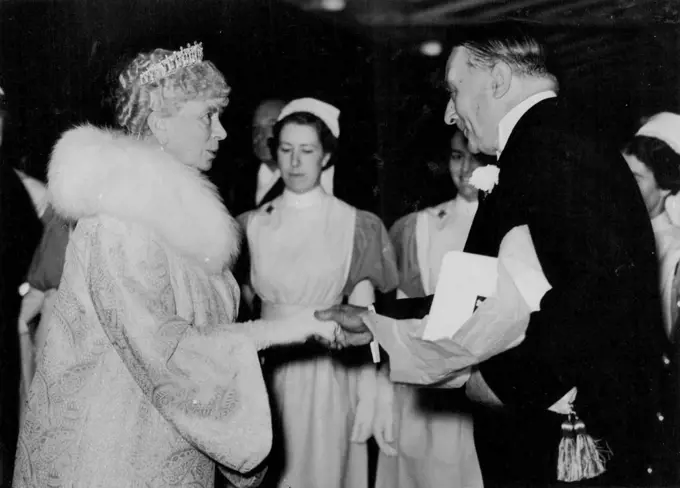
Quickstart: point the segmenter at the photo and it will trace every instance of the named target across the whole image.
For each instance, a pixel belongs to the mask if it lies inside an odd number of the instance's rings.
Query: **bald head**
[[[285,100],[275,99],[268,99],[261,102],[257,107],[254,113],[254,119],[257,119],[258,117],[262,117],[274,115],[276,118],[286,104]]]
[[[273,159],[268,146],[268,141],[272,136],[272,130],[282,109],[286,105],[285,101],[277,99],[268,99],[259,104],[254,113],[252,124],[252,137],[253,151],[258,160],[265,163],[271,163]]]

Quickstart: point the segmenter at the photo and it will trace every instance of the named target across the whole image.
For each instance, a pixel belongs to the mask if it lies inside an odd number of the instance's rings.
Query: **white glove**
[[[377,378],[377,394],[376,405],[373,424],[373,435],[381,451],[388,456],[396,456],[398,451],[390,444],[394,444],[394,416],[393,412],[394,406],[394,386],[389,377],[389,366],[385,365],[379,372]]]
[[[248,336],[254,343],[258,351],[274,346],[303,343],[312,338],[319,338],[329,343],[334,343],[337,333],[337,324],[332,321],[323,321],[316,319],[311,311],[304,311],[287,317],[263,319],[222,325],[222,328]]]
[[[360,443],[366,442],[371,435],[372,426],[374,417],[377,385],[376,378],[376,369],[374,364],[362,366],[358,379],[357,390],[358,399],[355,413],[355,417],[351,437],[351,442]]]

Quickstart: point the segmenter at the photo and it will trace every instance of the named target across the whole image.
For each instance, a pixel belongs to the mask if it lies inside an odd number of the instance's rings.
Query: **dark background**
[[[376,195],[374,209],[389,224],[403,213],[450,198],[451,185],[447,174],[428,162],[440,154],[448,132],[442,121],[447,98],[442,79],[448,46],[471,29],[484,28],[471,23],[392,28],[369,27],[348,21],[348,13],[335,17],[302,10],[282,1],[246,0],[106,0],[0,0],[0,84],[6,92],[9,117],[2,158],[43,180],[51,147],[61,132],[78,123],[111,124],[106,98],[115,66],[138,51],[161,47],[174,50],[193,41],[203,41],[205,56],[223,71],[232,87],[231,104],[222,118],[229,135],[209,176],[223,189],[229,179],[238,177],[228,170],[230,163],[250,151],[250,124],[252,109],[264,97],[316,96],[341,108],[341,153],[337,163],[357,168],[357,175],[370,181]],[[563,93],[585,109],[603,136],[621,140],[633,131],[641,117],[662,110],[680,111],[678,68],[680,45],[675,14],[665,7],[665,16],[609,23],[583,13],[580,21],[538,23],[534,28],[552,39],[554,69],[561,79]],[[444,43],[444,53],[436,57],[423,56],[417,49],[420,40],[434,36]]]

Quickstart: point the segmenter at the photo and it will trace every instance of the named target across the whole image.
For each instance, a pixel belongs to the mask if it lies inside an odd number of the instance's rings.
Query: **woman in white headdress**
[[[680,275],[678,271],[680,258],[680,115],[668,112],[661,112],[649,118],[622,150],[624,156],[636,179],[651,219],[656,239],[658,255],[660,260],[660,282],[664,322],[668,336],[675,341],[676,328],[680,299]]]
[[[386,364],[379,377],[379,391],[374,428],[374,436],[380,448],[376,488],[435,488],[446,487],[477,488],[482,486],[481,473],[474,444],[472,419],[464,395],[454,389],[418,388],[405,384],[391,384],[388,378]],[[468,183],[472,172],[483,163],[468,150],[464,135],[457,130],[450,139],[449,171],[457,192],[455,198],[433,207],[409,214],[397,221],[390,231],[398,256],[400,279],[398,296],[413,298],[433,294],[437,283],[442,259],[448,251],[463,249],[478,206],[478,190]]]
[[[306,98],[291,101],[279,115],[271,145],[285,184],[284,193],[269,204],[240,217],[246,231],[251,263],[250,285],[262,302],[262,317],[266,319],[282,318],[301,311],[309,314],[346,300],[357,305],[370,305],[374,300],[374,289],[386,291],[396,288],[398,281],[395,257],[386,229],[376,215],[355,208],[328,194],[321,185],[321,175],[336,147],[339,134],[338,109],[322,101]],[[276,483],[281,487],[363,488],[368,485],[367,439],[370,435],[374,410],[375,368],[370,359],[353,362],[332,352],[300,348],[295,355],[289,351],[275,358],[268,356],[266,366],[272,370],[272,388],[281,430],[282,473]]]

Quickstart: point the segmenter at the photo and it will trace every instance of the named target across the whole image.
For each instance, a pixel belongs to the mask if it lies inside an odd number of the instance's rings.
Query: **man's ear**
[[[156,138],[161,145],[165,145],[168,141],[167,126],[167,121],[157,112],[153,111],[149,116],[147,120],[148,125],[152,133]]]
[[[508,64],[502,61],[495,64],[491,71],[492,85],[492,93],[495,98],[500,99],[507,93],[510,88],[512,80],[512,70]]]

